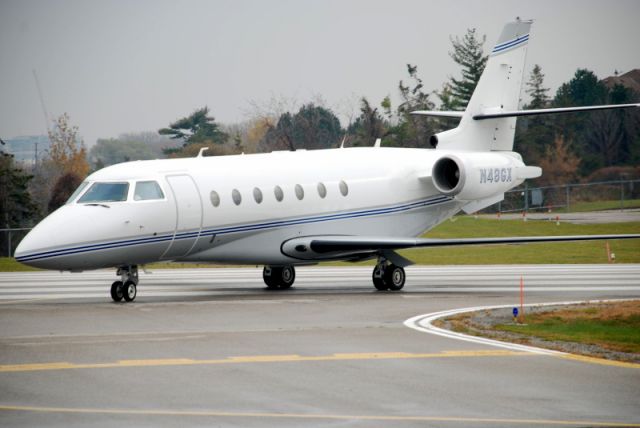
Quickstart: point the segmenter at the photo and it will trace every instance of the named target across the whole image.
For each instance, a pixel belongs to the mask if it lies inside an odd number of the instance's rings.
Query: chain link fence
[[[523,187],[506,192],[504,201],[482,211],[486,213],[498,213],[540,211],[546,210],[567,212],[576,211],[609,210],[613,209],[640,208],[640,180],[618,180],[587,183],[574,183],[561,185],[538,187],[529,187],[526,182]]]
[[[18,244],[31,229],[32,228],[5,228],[0,230],[0,257],[12,257]]]

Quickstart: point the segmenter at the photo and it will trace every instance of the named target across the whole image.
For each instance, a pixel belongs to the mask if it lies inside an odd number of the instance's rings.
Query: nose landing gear
[[[117,274],[121,276],[121,280],[116,281],[112,284],[110,293],[112,298],[115,302],[119,302],[123,300],[126,302],[131,302],[135,299],[137,295],[138,273],[138,269],[136,265],[118,267]]]
[[[295,280],[295,268],[291,265],[287,265],[285,266],[265,266],[263,270],[263,279],[269,290],[282,290],[291,288]]]

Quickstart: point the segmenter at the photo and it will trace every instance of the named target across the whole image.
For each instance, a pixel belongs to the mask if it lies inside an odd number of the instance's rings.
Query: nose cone
[[[77,243],[77,236],[78,232],[87,230],[94,219],[88,218],[73,207],[63,206],[44,219],[29,232],[19,244],[15,251],[14,257],[19,262],[29,266],[45,269],[62,270],[71,270],[82,268],[77,264],[82,261],[65,249]]]
[[[59,240],[55,238],[60,236],[65,233],[57,227],[61,216],[56,215],[57,211],[42,221],[31,230],[22,240],[17,247],[14,254],[15,259],[19,262],[29,266],[46,269],[51,269],[50,262],[46,261],[46,256],[56,245]]]
[[[36,236],[35,229],[33,229],[24,237],[17,247],[14,254],[15,259],[20,262],[29,266],[38,267],[37,264],[32,263],[29,261],[27,261],[29,254],[37,252],[40,247],[38,243],[39,239]]]

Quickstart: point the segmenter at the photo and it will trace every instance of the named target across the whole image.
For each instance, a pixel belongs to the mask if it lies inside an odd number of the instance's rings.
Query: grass
[[[594,345],[613,351],[640,353],[640,301],[630,301],[601,304],[594,306],[582,306],[561,310],[544,312],[525,315],[525,325],[498,325],[493,328],[497,330],[517,333],[553,341],[563,341]]]
[[[399,251],[402,255],[421,265],[462,265],[485,264],[525,264],[608,263],[604,241],[586,242],[546,243],[507,245],[465,246],[452,247],[427,248]],[[545,221],[500,220],[476,218],[472,216],[458,216],[446,221],[423,236],[431,238],[494,237],[521,236],[607,234],[621,234],[640,233],[640,222],[597,224],[581,224],[561,223],[558,227],[555,222]],[[616,263],[640,263],[640,239],[609,241],[611,251],[616,255]],[[0,258],[0,271],[36,270],[18,263],[13,258]],[[153,269],[189,267],[215,267],[217,265],[180,263],[155,263],[147,267]],[[334,262],[326,264],[335,266],[352,265],[352,263]],[[358,264],[374,264],[370,261]]]
[[[509,264],[608,263],[604,240],[583,242],[547,243],[428,248],[400,251],[402,255],[422,265],[436,265],[453,264],[457,265],[480,264]],[[564,235],[599,234],[623,234],[640,233],[640,222],[597,224],[583,224],[561,223],[558,227],[555,222],[547,221],[498,220],[475,218],[471,216],[463,216],[446,221],[425,235],[430,238],[492,237]],[[617,263],[640,263],[640,239],[609,241],[611,251],[615,254]]]
[[[18,262],[13,258],[7,257],[0,257],[0,272],[10,272],[33,271],[39,271],[40,269],[35,268],[22,264]]]

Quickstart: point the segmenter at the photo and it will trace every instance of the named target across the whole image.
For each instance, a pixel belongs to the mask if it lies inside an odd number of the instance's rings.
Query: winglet
[[[379,138],[377,138],[375,142],[373,147],[377,148],[381,147],[381,139]]]
[[[203,157],[203,153],[208,150],[209,150],[209,147],[202,147],[199,152],[197,156],[198,158]]]

